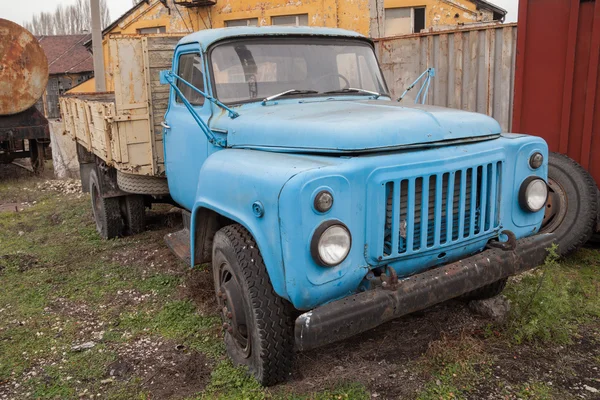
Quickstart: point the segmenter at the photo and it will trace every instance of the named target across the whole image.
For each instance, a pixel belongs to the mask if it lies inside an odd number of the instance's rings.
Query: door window
[[[195,54],[184,54],[179,57],[178,70],[178,76],[190,83],[195,87],[204,92],[204,82],[202,58],[199,54],[193,53]],[[187,100],[194,106],[200,106],[204,104],[205,97],[181,81],[178,81],[177,86]],[[178,103],[182,103],[182,99],[178,95],[176,100]]]

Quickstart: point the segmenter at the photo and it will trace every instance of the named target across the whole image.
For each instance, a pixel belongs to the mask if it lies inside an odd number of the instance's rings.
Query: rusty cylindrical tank
[[[0,18],[0,115],[13,115],[29,109],[37,102],[45,91],[48,80],[48,63],[44,52],[36,38],[28,31],[16,23]]]

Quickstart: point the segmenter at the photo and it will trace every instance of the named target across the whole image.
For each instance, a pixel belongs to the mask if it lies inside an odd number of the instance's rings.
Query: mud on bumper
[[[490,249],[471,257],[400,280],[394,290],[380,288],[360,293],[323,305],[301,315],[295,321],[295,336],[296,348],[301,351],[308,350],[351,337],[376,327],[388,321],[457,297],[504,278],[515,275],[543,264],[548,254],[547,249],[553,244],[553,234],[543,234],[519,240],[514,250]]]

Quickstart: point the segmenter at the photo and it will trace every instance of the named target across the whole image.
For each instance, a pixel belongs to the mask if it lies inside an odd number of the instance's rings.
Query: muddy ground
[[[148,232],[132,237],[103,242],[97,237],[86,194],[80,193],[76,182],[59,183],[18,170],[15,174],[0,166],[0,317],[0,399],[44,398],[185,399],[207,398],[420,399],[600,399],[600,250],[588,247],[573,256],[511,281],[505,293],[513,306],[507,320],[501,323],[473,314],[465,302],[454,300],[397,320],[346,341],[298,355],[289,382],[265,390],[228,362],[221,343],[220,323],[213,296],[212,278],[207,265],[192,271],[170,253],[162,237],[177,230],[182,220],[172,206],[159,206],[148,212]]]

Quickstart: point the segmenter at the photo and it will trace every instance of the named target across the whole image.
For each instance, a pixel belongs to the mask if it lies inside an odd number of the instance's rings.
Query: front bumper
[[[323,305],[301,315],[295,320],[295,334],[296,348],[301,351],[308,350],[351,337],[376,327],[391,320],[454,298],[507,277],[521,273],[544,263],[554,238],[553,234],[542,234],[519,240],[514,250],[508,251],[497,249],[490,249],[468,258],[406,278],[400,281],[394,291],[380,288],[360,293]]]

